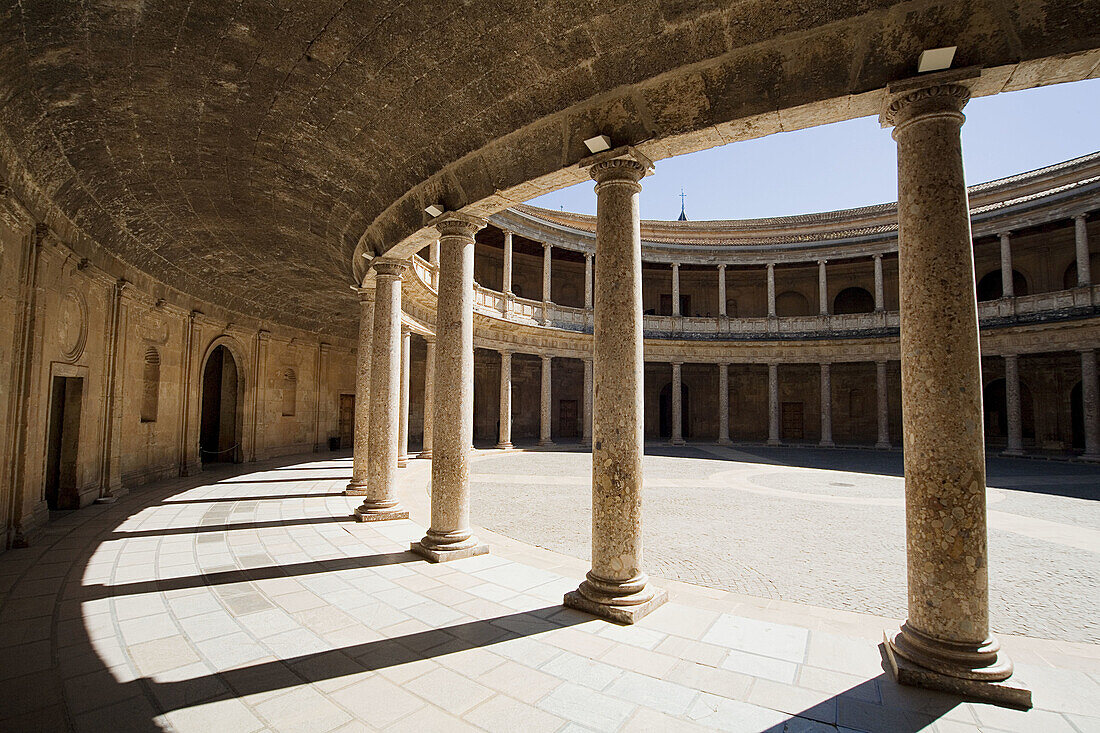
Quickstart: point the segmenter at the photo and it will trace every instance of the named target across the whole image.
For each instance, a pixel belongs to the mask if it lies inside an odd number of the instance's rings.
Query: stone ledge
[[[472,547],[462,549],[438,551],[427,548],[420,542],[415,542],[410,544],[410,551],[427,559],[432,562],[438,563],[464,559],[489,554],[489,547],[487,544],[479,544]]]
[[[1032,709],[1032,694],[1030,690],[1009,680],[998,682],[966,679],[947,675],[918,666],[903,657],[894,650],[891,640],[893,635],[888,630],[884,634],[884,647],[893,674],[898,684],[941,691],[962,696],[971,700],[1027,710]]]
[[[564,607],[576,609],[617,623],[628,625],[632,625],[666,602],[668,598],[667,590],[656,588],[652,598],[644,603],[630,606],[616,606],[598,603],[587,598],[577,590],[571,591],[565,594],[563,601]]]

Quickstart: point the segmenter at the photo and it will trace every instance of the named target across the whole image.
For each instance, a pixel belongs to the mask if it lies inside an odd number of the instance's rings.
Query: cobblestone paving
[[[889,452],[776,448],[727,449],[702,445],[680,448],[646,447],[645,563],[650,574],[756,596],[899,618],[906,616],[905,541],[901,455]],[[1094,614],[1100,586],[1100,544],[1093,541],[1100,526],[1100,468],[1071,463],[990,457],[989,466],[990,554],[991,615],[995,632],[1092,642],[1100,642],[1100,630]],[[473,521],[520,540],[586,559],[590,548],[590,454],[575,451],[487,454],[473,463]],[[1004,529],[1020,517],[1049,529],[1049,536],[1039,538]]]

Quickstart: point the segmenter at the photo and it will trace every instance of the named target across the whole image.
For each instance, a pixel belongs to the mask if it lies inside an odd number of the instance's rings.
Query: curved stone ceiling
[[[1100,37],[1100,1],[1002,0],[884,2],[663,0],[507,2],[250,2],[106,0],[81,3],[7,1],[0,13],[0,168],[15,194],[42,220],[67,225],[98,248],[192,296],[248,314],[314,330],[353,333],[357,310],[349,289],[355,249],[411,251],[421,244],[427,202],[487,213],[579,178],[575,164],[584,154],[583,139],[601,131],[656,158],[786,129],[875,113],[885,84],[910,75],[921,49],[957,44],[956,66],[982,66],[981,94],[1096,75]]]

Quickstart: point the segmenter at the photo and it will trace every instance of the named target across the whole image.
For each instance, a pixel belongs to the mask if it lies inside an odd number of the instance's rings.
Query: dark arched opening
[[[1003,297],[1001,270],[997,269],[990,272],[983,276],[977,285],[977,298],[979,302],[995,300]],[[1028,286],[1026,278],[1017,271],[1013,269],[1012,276],[1014,296],[1026,296],[1028,292]]]
[[[1071,289],[1079,286],[1076,260],[1065,269],[1063,276],[1063,289]],[[1091,278],[1091,274],[1100,271],[1100,253],[1091,253],[1089,260],[1091,273],[1090,274],[1090,283],[1092,282]]]
[[[840,291],[834,299],[832,313],[840,315],[847,314],[868,313],[873,312],[875,307],[873,295],[865,289],[860,287],[849,287]]]
[[[240,458],[240,446],[237,438],[238,372],[234,358],[227,348],[219,345],[211,352],[203,372],[200,430],[200,454],[203,463],[238,462]]]
[[[799,293],[794,291],[785,291],[776,297],[776,314],[780,317],[806,316],[811,314],[810,304],[806,297]]]
[[[672,429],[672,384],[668,383],[661,391],[659,398],[659,438],[671,438]],[[681,382],[681,435],[685,440],[691,437],[689,414],[690,413],[689,387]]]
[[[1086,447],[1085,446],[1084,413],[1083,409],[1082,382],[1077,382],[1073,387],[1070,394],[1071,410],[1071,420],[1072,448],[1082,450]]]

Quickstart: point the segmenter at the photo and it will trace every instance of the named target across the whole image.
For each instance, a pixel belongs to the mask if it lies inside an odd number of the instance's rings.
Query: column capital
[[[872,255],[872,259],[881,261],[883,254],[881,253],[876,253]]]
[[[410,327],[404,324],[402,324],[400,328],[400,332],[402,337],[411,337],[412,332]]]
[[[766,262],[766,267],[769,272],[774,270],[775,266],[775,262],[768,262],[767,264]]]
[[[545,363],[552,361],[553,357],[552,355],[542,354],[541,353],[540,357],[544,364]]]
[[[435,334],[423,334],[422,337],[424,341],[428,344],[433,345],[436,343],[436,338]]]
[[[1084,356],[1092,354],[1093,356],[1096,352],[1096,348],[1087,348],[1085,349],[1079,349],[1078,352],[1080,355]]]
[[[586,260],[592,260],[594,257],[594,253],[590,252],[584,252],[583,254]]]
[[[641,179],[653,170],[653,163],[645,156],[638,153],[631,148],[629,153],[622,149],[600,154],[596,156],[592,156],[593,162],[588,168],[590,177],[595,180],[598,186],[606,184],[622,184],[638,186]],[[605,159],[594,160],[613,153],[620,157],[609,157]]]
[[[472,238],[476,232],[488,225],[486,219],[459,212],[446,212],[433,222],[441,237],[446,236],[459,236]]]
[[[503,357],[510,357],[513,355],[514,351],[510,349],[498,349],[498,353]]]
[[[1086,221],[1089,212],[1081,212],[1083,213],[1076,214],[1072,217],[1075,222],[1082,222]]]
[[[675,367],[682,367],[684,363],[683,361],[673,361],[669,363]]]
[[[723,271],[727,268],[727,264],[723,263],[717,265],[717,269],[721,271]]]
[[[828,258],[820,258],[816,260],[816,261],[819,266],[823,266],[828,262]]]
[[[1007,361],[1012,360],[1018,360],[1020,354],[1014,353],[1006,353],[1001,356]]]
[[[397,279],[401,278],[407,266],[406,262],[402,260],[380,257],[373,260],[370,267],[375,270],[377,278],[386,278]]]
[[[1011,231],[1001,231],[996,233],[996,235],[999,239],[1003,241],[1009,239],[1011,235]]]
[[[673,269],[677,269],[680,267],[680,263],[678,262],[673,262],[672,261],[671,266]]]
[[[888,86],[884,108],[878,120],[883,127],[895,127],[895,134],[901,127],[918,120],[947,115],[957,116],[961,124],[963,108],[970,99],[969,85],[980,73],[980,69],[970,67],[959,69],[953,69],[894,82]]]

